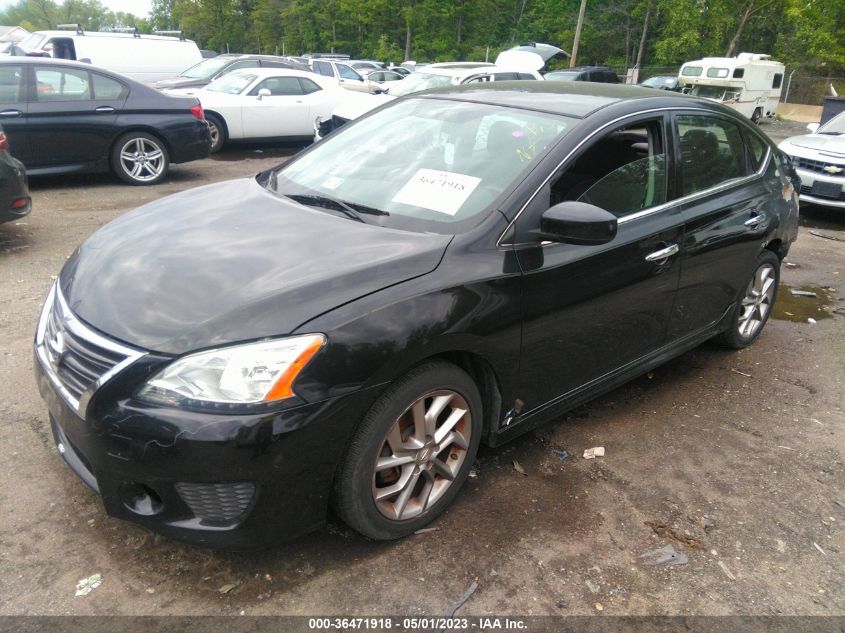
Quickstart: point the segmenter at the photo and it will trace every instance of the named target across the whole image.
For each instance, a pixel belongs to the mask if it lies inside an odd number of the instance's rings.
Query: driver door
[[[680,211],[668,202],[672,192],[667,150],[672,132],[663,116],[635,118],[596,135],[562,166],[517,219],[514,245],[523,276],[523,340],[518,395],[524,403],[522,422],[533,411],[558,403],[563,404],[624,372],[630,365],[658,350],[666,341],[668,324],[679,283],[679,252],[683,242],[684,223]],[[531,240],[531,232],[540,228],[540,215],[552,205],[571,200],[588,202],[618,216],[617,236],[608,244],[587,246]]]
[[[309,105],[298,77],[279,76],[266,78],[254,86],[244,97],[242,121],[243,120],[244,138],[259,138],[301,136],[307,136],[313,132],[313,123],[311,119]],[[261,90],[269,90],[269,95],[258,95]]]

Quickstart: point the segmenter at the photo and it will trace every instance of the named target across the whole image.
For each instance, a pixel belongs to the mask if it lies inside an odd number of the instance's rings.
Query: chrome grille
[[[829,176],[845,176],[845,164],[841,164],[816,160],[799,157],[797,160],[797,167],[809,171],[825,174]],[[844,171],[832,174],[825,171],[825,167],[833,167],[842,169]]]
[[[250,482],[206,484],[196,483],[180,483],[175,484],[177,491],[196,517],[204,521],[215,523],[229,524],[242,517],[251,503],[255,492],[255,485]]]
[[[84,417],[88,401],[95,391],[118,372],[139,358],[143,352],[122,345],[108,339],[89,328],[72,314],[56,284],[51,291],[44,306],[36,335],[36,354],[49,378],[68,404]]]

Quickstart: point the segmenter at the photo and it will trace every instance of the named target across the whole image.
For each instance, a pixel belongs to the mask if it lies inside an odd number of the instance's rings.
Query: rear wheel
[[[169,168],[169,155],[163,141],[146,132],[136,131],[127,133],[118,139],[113,148],[111,160],[112,168],[116,175],[124,181],[134,185],[148,185],[157,183],[165,177]]]
[[[206,113],[206,119],[209,126],[211,141],[210,153],[215,153],[221,150],[225,143],[227,134],[225,125],[222,120],[218,115],[211,113]]]
[[[752,115],[751,120],[754,124],[759,124],[760,121],[762,117],[762,109],[760,108],[756,108]]]
[[[735,349],[739,349],[751,344],[759,336],[769,317],[777,295],[780,271],[780,260],[773,252],[766,250],[760,254],[755,262],[754,271],[747,285],[741,292],[731,320],[731,326],[718,337],[717,341],[724,346]]]
[[[379,540],[391,540],[405,536],[429,523],[445,510],[465,481],[480,442],[482,411],[480,395],[474,382],[463,370],[447,362],[435,361],[420,365],[391,386],[371,408],[352,441],[337,476],[333,501],[336,512],[351,527],[368,537]]]

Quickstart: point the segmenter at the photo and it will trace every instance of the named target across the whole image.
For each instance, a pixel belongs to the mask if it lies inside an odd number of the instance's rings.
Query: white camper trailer
[[[773,117],[780,98],[785,66],[781,63],[771,60],[768,54],[742,53],[732,58],[706,58],[685,63],[679,73],[679,81],[688,88],[690,94],[720,102],[738,111],[756,123],[763,117]]]

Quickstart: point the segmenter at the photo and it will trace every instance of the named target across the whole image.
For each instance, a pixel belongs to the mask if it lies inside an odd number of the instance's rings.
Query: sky
[[[151,0],[100,0],[102,4],[112,11],[116,12],[121,11],[134,14],[140,17],[146,17],[151,9]],[[0,0],[0,10],[7,8],[8,6],[16,4],[18,0]]]

